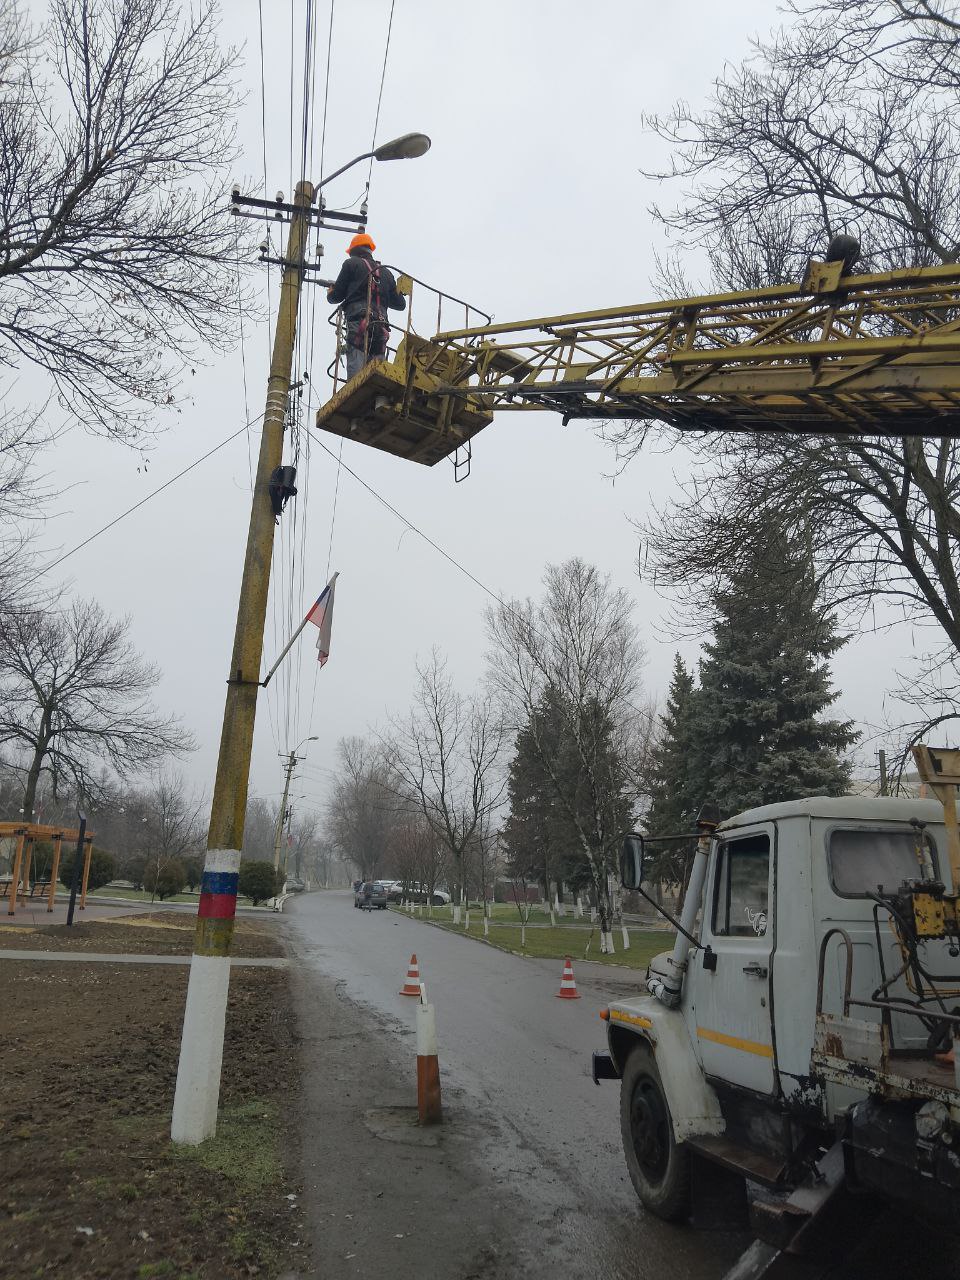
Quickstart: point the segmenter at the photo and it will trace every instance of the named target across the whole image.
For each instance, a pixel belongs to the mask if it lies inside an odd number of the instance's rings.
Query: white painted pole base
[[[194,955],[191,962],[171,1127],[171,1139],[177,1143],[197,1145],[214,1136],[216,1131],[226,1012],[230,973],[230,957]]]

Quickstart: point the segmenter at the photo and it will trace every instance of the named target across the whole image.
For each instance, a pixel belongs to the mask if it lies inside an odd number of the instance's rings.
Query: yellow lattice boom
[[[392,360],[372,362],[318,410],[318,427],[430,465],[457,449],[492,421],[494,411],[555,411],[565,418],[655,420],[685,431],[744,431],[939,437],[960,435],[960,266],[950,265],[844,277],[842,263],[811,263],[804,283],[447,331],[425,340],[408,330]]]

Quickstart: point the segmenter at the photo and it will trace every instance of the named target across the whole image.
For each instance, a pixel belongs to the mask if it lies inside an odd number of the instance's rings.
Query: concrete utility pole
[[[275,830],[274,853],[274,870],[275,874],[279,872],[283,829],[286,817],[290,784],[293,772],[298,761],[295,753],[291,752],[287,761],[284,765],[285,776],[285,782],[280,810],[278,816]]]
[[[315,193],[312,183],[304,181],[297,184],[286,251],[255,486],[253,496],[213,798],[193,955],[191,962],[171,1130],[173,1141],[196,1145],[215,1134],[216,1128],[232,939],[261,662],[275,524],[268,488],[272,472],[281,464],[285,416],[289,392],[310,210]]]
[[[307,742],[320,740],[314,735],[307,738],[292,751],[284,765],[285,779],[282,801],[275,829],[274,856],[274,869],[275,873],[279,872],[283,829],[287,813],[290,784],[296,764],[305,757],[297,757],[297,751]]]
[[[881,797],[889,795],[886,755],[885,749],[879,749],[878,754],[880,777],[880,784],[879,793]]]

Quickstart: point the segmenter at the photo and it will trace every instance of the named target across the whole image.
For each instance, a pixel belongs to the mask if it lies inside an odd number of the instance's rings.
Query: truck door
[[[694,995],[694,1025],[705,1073],[760,1092],[772,1093],[775,1081],[770,999],[770,960],[773,943],[773,918],[770,908],[774,837],[772,824],[723,837],[716,848],[705,901],[703,939],[713,950],[716,968],[702,969],[702,952],[691,962],[697,965]]]

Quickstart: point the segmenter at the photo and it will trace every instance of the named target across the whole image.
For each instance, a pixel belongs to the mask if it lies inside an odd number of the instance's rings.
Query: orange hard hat
[[[348,254],[357,248],[365,247],[372,251],[376,251],[376,245],[371,236],[365,233],[359,233],[353,237],[346,251]]]

